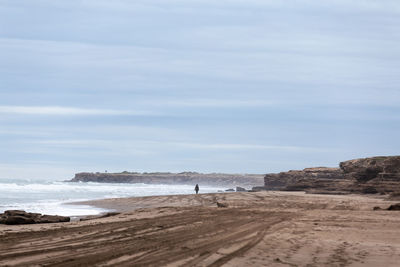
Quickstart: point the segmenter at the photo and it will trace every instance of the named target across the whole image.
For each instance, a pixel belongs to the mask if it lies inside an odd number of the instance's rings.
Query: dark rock
[[[28,213],[22,210],[6,210],[4,213],[5,216],[27,216],[28,214]]]
[[[309,189],[313,188],[313,185],[311,183],[299,182],[294,184],[286,186],[284,189],[286,191],[306,191],[304,190]]]
[[[231,188],[231,189],[224,190],[227,192],[234,192],[235,190]]]
[[[11,225],[22,224],[30,224],[35,223],[35,218],[36,218],[38,214],[34,213],[28,213],[22,210],[8,210],[4,212],[1,217],[4,219],[0,220],[5,224]]]
[[[228,207],[228,205],[220,202],[216,202],[218,208],[224,208]]]
[[[237,186],[236,188],[236,192],[246,192],[247,190],[245,188]]]
[[[378,206],[377,206],[373,207],[374,212],[376,210],[383,210]]]
[[[4,224],[11,225],[28,224],[34,224],[35,222],[35,220],[33,218],[24,216],[8,216],[5,220]]]
[[[70,218],[68,217],[60,216],[46,215],[42,215],[38,213],[30,213],[20,210],[8,210],[1,214],[0,215],[0,223],[2,223],[12,225],[24,224],[45,223],[70,222]]]
[[[377,189],[376,188],[371,186],[366,186],[368,187],[364,187],[361,192],[365,194],[375,194],[379,193]]]
[[[391,205],[386,209],[389,210],[400,210],[400,203],[395,204]]]
[[[0,224],[4,224],[7,218],[6,216],[0,216]]]
[[[64,222],[68,222],[70,221],[70,217],[60,216],[46,215],[42,215],[42,216],[38,218],[35,222],[38,223],[55,223]]]

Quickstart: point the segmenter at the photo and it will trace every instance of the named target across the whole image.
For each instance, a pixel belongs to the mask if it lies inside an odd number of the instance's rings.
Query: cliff
[[[343,179],[344,175],[340,168],[315,167],[317,168],[307,168],[303,170],[292,170],[287,172],[283,172],[276,174],[266,174],[264,178],[264,183],[266,188],[273,190],[281,190],[285,189],[289,186],[297,184],[303,181],[315,181],[321,179],[333,180],[338,179]]]
[[[113,183],[134,183],[157,184],[181,184],[194,185],[196,184],[233,187],[237,186],[250,187],[263,185],[263,175],[253,174],[227,174],[217,173],[205,174],[194,172],[170,173],[166,172],[144,173],[129,172],[115,173],[92,173],[84,172],[75,174],[75,177],[69,182],[90,182]]]
[[[400,181],[400,156],[392,156],[390,157],[377,157],[358,159],[341,162],[339,166],[343,171],[344,174],[350,178],[354,178],[359,182],[366,182],[374,180],[377,181]]]
[[[314,193],[379,193],[384,194],[396,192],[400,192],[400,156],[390,156],[386,157],[376,157],[357,159],[345,161],[340,163],[338,168],[330,168],[322,167],[291,171],[265,175],[264,180],[264,190],[271,190],[304,191]]]

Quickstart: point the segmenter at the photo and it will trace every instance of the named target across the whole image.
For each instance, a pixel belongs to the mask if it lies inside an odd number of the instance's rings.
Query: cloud
[[[135,111],[122,110],[108,109],[95,109],[81,108],[71,107],[49,106],[0,106],[0,113],[7,114],[37,115],[62,116],[86,116],[109,115],[149,115],[149,112]]]
[[[256,150],[279,151],[302,152],[326,152],[335,150],[330,148],[323,148],[299,146],[279,145],[250,144],[230,143],[213,143],[191,142],[179,142],[170,141],[134,140],[124,139],[126,140],[105,140],[97,139],[99,140],[87,139],[70,139],[56,140],[53,139],[49,140],[42,140],[31,142],[34,143],[52,146],[70,146],[85,147],[90,146],[99,148],[120,149],[122,150],[139,148],[142,150],[148,149],[148,152],[154,151],[162,149],[169,150],[175,150],[175,148],[193,150]],[[25,142],[30,143],[30,140]]]
[[[43,180],[47,179],[56,180],[64,180],[69,177],[73,177],[74,171],[68,164],[63,166],[60,162],[21,162],[9,164],[0,163],[0,174],[1,172],[0,180],[4,179],[9,180],[7,179],[17,180],[21,179],[28,180]]]
[[[167,99],[153,100],[145,101],[147,105],[154,105],[160,107],[198,107],[227,108],[253,107],[273,106],[280,104],[275,102],[270,101],[253,99],[244,100],[234,99],[218,99],[196,98],[180,98],[178,99]]]
[[[132,166],[145,170],[169,168],[207,170],[244,170],[285,169],[289,166],[312,166],[316,162],[336,162],[349,156],[345,149],[360,156],[365,152],[390,152],[398,149],[400,95],[399,84],[399,1],[389,0],[383,4],[375,0],[323,0],[319,1],[303,0],[136,0],[80,0],[62,1],[40,0],[0,0],[0,20],[9,27],[0,27],[0,145],[4,152],[0,162],[16,163],[40,159],[44,162],[55,159],[72,165],[87,162],[94,166],[121,167]],[[187,161],[194,163],[186,166]]]
[[[400,6],[397,0],[386,0],[383,4],[375,0],[352,0],[354,1],[338,0],[333,1],[327,0],[314,1],[310,0],[296,0],[292,1],[282,0],[221,0],[219,1],[205,0],[140,0],[136,1],[122,0],[109,1],[105,0],[80,0],[62,1],[38,0],[34,2],[26,0],[18,1],[12,0],[7,3],[8,6],[30,7],[43,6],[62,9],[86,8],[91,9],[95,8],[109,11],[130,12],[135,11],[139,12],[148,11],[170,12],[172,11],[189,12],[195,9],[220,9],[224,10],[235,9],[252,9],[256,8],[263,9],[269,8],[284,9],[296,8],[297,9],[323,9],[327,8],[334,9],[339,9],[346,8],[350,10],[373,11],[378,11],[391,13],[400,12]]]
[[[308,152],[313,152],[332,151],[332,149],[325,148],[309,147],[296,146],[278,145],[249,144],[240,144],[234,143],[236,144],[222,143],[203,143],[181,142],[163,142],[163,144],[170,146],[185,148],[190,149],[215,150],[260,150],[275,151]]]

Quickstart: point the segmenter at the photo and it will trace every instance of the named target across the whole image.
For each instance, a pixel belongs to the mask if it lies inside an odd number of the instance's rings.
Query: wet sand
[[[229,266],[399,266],[400,258],[400,211],[373,211],[374,206],[387,207],[393,203],[378,198],[359,196],[309,195],[297,192],[264,192],[250,193],[234,193],[164,196],[99,200],[84,203],[123,212],[115,216],[87,221],[53,224],[10,226],[0,225],[0,266],[12,265],[31,266]],[[217,203],[228,206],[223,208],[217,207]]]

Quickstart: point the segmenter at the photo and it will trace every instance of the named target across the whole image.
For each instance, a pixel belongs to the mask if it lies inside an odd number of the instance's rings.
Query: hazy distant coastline
[[[205,173],[189,172],[174,173],[166,172],[154,172],[150,173],[126,172],[127,171],[119,173],[102,173],[98,172],[94,173],[87,172],[77,173],[74,178],[69,181],[72,182],[89,182],[112,183],[134,183],[157,184],[177,184],[190,185],[199,184],[215,186],[225,186],[230,187],[237,186],[241,186],[249,188],[256,186],[262,186],[264,183],[264,174],[235,174],[215,173],[203,174]]]

